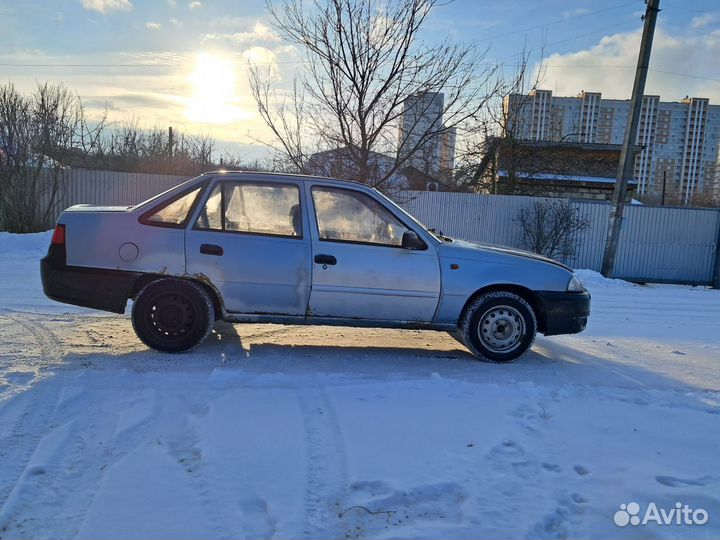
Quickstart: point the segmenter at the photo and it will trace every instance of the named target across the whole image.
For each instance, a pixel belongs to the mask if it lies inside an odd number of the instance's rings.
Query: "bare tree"
[[[0,87],[0,225],[10,232],[32,232],[46,229],[51,225],[49,221],[64,194],[64,164],[70,159],[83,162],[99,151],[99,143],[105,124],[105,116],[92,122],[87,118],[79,96],[61,85],[39,84],[31,95],[23,95],[10,83]]]
[[[216,151],[216,142],[210,134],[186,134],[175,131],[172,140],[168,130],[157,126],[149,129],[144,128],[133,118],[108,131],[101,145],[103,149],[91,165],[96,168],[129,172],[146,172],[150,173],[192,175],[207,171],[216,167],[215,157]],[[234,163],[239,167],[243,161],[225,156],[225,161]]]
[[[269,3],[268,8],[275,27],[304,53],[307,70],[296,78],[292,92],[282,95],[275,88],[270,72],[253,65],[251,71],[251,85],[261,116],[275,136],[274,145],[298,171],[308,172],[310,155],[316,151],[342,149],[352,170],[348,177],[386,188],[395,173],[410,162],[412,158],[448,130],[473,121],[496,90],[495,75],[497,67],[485,63],[486,50],[478,53],[476,47],[454,44],[449,39],[435,45],[422,43],[419,34],[437,0],[315,0],[311,3],[301,0],[285,0],[278,4]],[[410,97],[417,122],[400,127],[400,122]],[[432,106],[432,96],[444,93],[444,110],[437,111]],[[379,154],[390,155],[381,168],[376,165]]]
[[[552,258],[560,258],[566,261],[572,260],[576,253],[577,235],[590,227],[590,220],[580,215],[579,210],[566,201],[537,200],[519,212],[516,221],[521,229],[525,247],[534,252]]]

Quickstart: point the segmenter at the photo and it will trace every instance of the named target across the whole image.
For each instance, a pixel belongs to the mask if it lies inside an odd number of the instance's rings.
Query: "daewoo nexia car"
[[[132,321],[138,337],[148,346],[161,351],[182,352],[199,344],[210,332],[216,319],[238,322],[359,326],[439,330],[448,331],[480,359],[500,362],[511,361],[529,349],[538,331],[546,335],[581,332],[586,326],[591,297],[570,269],[552,260],[527,252],[451,239],[431,231],[380,192],[363,184],[309,176],[220,171],[204,174],[134,207],[73,206],[60,215],[47,256],[40,263],[45,295],[57,301],[123,314],[128,300],[132,298]]]

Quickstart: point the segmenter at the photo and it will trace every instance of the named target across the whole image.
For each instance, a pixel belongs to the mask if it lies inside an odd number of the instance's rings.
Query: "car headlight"
[[[567,291],[572,292],[580,292],[585,291],[585,288],[579,279],[573,274],[567,286]]]

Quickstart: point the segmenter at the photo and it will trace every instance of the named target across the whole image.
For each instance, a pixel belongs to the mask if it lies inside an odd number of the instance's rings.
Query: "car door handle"
[[[323,254],[319,254],[314,257],[314,262],[318,264],[329,265],[337,265],[337,260],[335,256]]]
[[[200,253],[209,255],[222,256],[224,252],[222,247],[212,244],[201,244],[200,249]]]

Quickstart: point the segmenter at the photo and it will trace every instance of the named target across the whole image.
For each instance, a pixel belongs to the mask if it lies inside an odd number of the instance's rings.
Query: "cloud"
[[[703,28],[716,22],[720,21],[720,16],[716,13],[706,13],[700,16],[693,17],[691,21],[691,26],[696,29]]]
[[[228,33],[212,33],[203,35],[203,40],[210,41],[228,41],[241,44],[259,42],[277,42],[282,39],[269,27],[257,21],[251,31]]]
[[[565,54],[553,54],[547,58],[546,65],[540,86],[552,90],[558,95],[574,96],[581,90],[602,92],[606,98],[628,99],[631,92],[638,55],[641,34],[639,30],[632,32],[615,34],[601,38],[597,44],[587,49]],[[716,67],[720,51],[720,30],[702,33],[695,31],[690,35],[671,35],[662,28],[657,28],[655,35],[645,93],[659,95],[665,100],[678,100],[687,95],[697,97],[708,97],[713,103],[720,103],[720,83],[709,79],[719,79]],[[535,73],[540,68],[536,64]]]
[[[200,8],[203,6],[202,2],[198,1],[199,0],[195,0],[190,2],[189,2],[188,6],[191,10]]]
[[[160,23],[152,22],[147,22],[145,25],[147,29],[153,30],[157,30],[161,28],[161,24]]]
[[[85,9],[102,13],[107,13],[115,11],[132,11],[134,6],[130,0],[82,0],[82,5]]]
[[[176,18],[171,18],[170,21],[170,23],[179,28],[182,28],[184,23]]]
[[[177,4],[176,0],[166,0],[168,5],[173,8],[177,6]]]
[[[591,11],[587,8],[578,8],[571,10],[562,12],[561,17],[562,19],[566,19],[575,17],[589,13]]]
[[[244,16],[235,16],[226,15],[214,18],[210,21],[209,26],[214,28],[217,27],[239,27],[246,26],[252,22],[251,18]]]
[[[0,62],[14,63],[71,64],[93,63],[102,66],[113,63],[144,64],[153,63],[162,64],[162,68],[150,69],[140,67],[123,69],[100,67],[91,71],[81,68],[50,72],[42,79],[52,84],[63,84],[79,93],[91,119],[99,119],[107,112],[109,122],[120,124],[140,118],[141,127],[160,126],[164,128],[171,125],[180,132],[192,134],[210,134],[218,143],[218,152],[229,151],[237,155],[241,146],[256,140],[272,140],[272,134],[257,113],[257,107],[250,89],[244,61],[228,56],[228,60],[237,66],[236,92],[227,102],[230,113],[222,117],[223,123],[211,124],[206,121],[194,121],[187,116],[188,109],[198,103],[195,89],[187,78],[196,55],[174,51],[86,52],[82,54],[49,55],[40,50],[24,49],[18,52],[0,51]],[[5,72],[21,92],[33,92],[37,83],[36,73],[20,68],[6,68]],[[272,59],[271,54],[257,49],[246,55],[268,60]],[[249,153],[253,157],[264,157],[262,148]],[[226,145],[223,141],[234,141],[232,145]],[[243,158],[247,149],[243,146]]]
[[[277,55],[272,51],[264,47],[252,47],[242,52],[242,57],[252,64],[274,64],[277,59]]]

